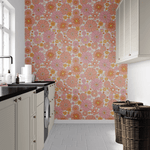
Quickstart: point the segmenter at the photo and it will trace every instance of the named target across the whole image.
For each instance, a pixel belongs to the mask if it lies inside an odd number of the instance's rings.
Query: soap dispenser
[[[6,75],[6,83],[8,84],[12,84],[12,76],[10,72],[10,70],[8,70],[8,73]]]

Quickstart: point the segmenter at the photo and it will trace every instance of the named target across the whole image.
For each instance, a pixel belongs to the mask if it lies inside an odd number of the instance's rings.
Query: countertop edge
[[[22,90],[18,92],[13,93],[6,95],[0,97],[0,102],[1,102],[14,97],[17,96],[19,96],[20,95],[31,91],[36,90],[36,87],[31,87],[31,88],[24,90]]]

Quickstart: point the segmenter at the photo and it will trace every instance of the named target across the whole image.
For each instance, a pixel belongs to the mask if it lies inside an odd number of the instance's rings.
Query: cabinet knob
[[[17,102],[17,99],[15,99],[14,102]]]
[[[51,101],[50,100],[50,102],[51,102]]]
[[[22,97],[18,98],[21,102],[21,98]]]
[[[33,118],[36,118],[36,116],[33,116]]]
[[[36,92],[32,92],[35,94],[36,94]]]
[[[35,143],[36,143],[36,140],[32,141]]]
[[[131,56],[131,54],[128,55]]]
[[[120,58],[117,59],[120,60]]]

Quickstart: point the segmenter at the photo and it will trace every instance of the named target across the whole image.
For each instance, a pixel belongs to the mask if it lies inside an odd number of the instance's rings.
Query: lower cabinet
[[[36,128],[35,126],[36,130],[36,150],[42,150],[44,146],[44,91],[42,91],[40,92],[35,94],[35,98],[36,110]],[[34,150],[33,148],[32,150]]]
[[[34,115],[30,117],[30,150],[36,150],[37,148],[36,140],[37,128],[36,129],[37,125],[36,127],[37,122],[37,118],[35,113]]]
[[[15,101],[16,113],[16,150],[29,150],[31,149],[31,145],[34,145],[35,141],[35,129],[34,129],[36,124],[35,119],[33,115],[34,113],[35,115],[35,110],[33,109],[31,109],[34,102],[34,96],[33,91],[26,93],[16,97]],[[34,137],[32,140],[32,144],[31,142],[31,138]],[[35,150],[37,149],[32,149]]]
[[[0,102],[0,150],[42,150],[44,146],[44,91],[37,93],[35,91],[31,91],[24,94],[22,94],[16,97],[11,98],[7,100]]]
[[[5,101],[0,102],[0,149],[3,150],[16,150],[16,148],[15,144],[16,140],[15,141],[16,137],[15,128],[16,124],[15,119],[15,106],[14,102],[15,98],[10,98],[12,99],[9,99]]]
[[[42,150],[44,146],[44,100],[43,98],[43,102],[37,106],[37,150]],[[43,96],[44,98],[44,94],[43,92]]]
[[[17,139],[18,150],[28,150],[30,146],[29,135],[30,137],[30,123],[29,125],[30,117],[29,111],[30,105],[29,106],[30,102],[30,96],[25,97],[23,96],[27,96],[25,95],[22,96],[17,99],[19,100],[17,104],[17,127],[16,125],[17,129],[17,135],[18,135],[17,137],[18,141]]]
[[[48,132],[50,132],[50,130],[51,130],[54,123],[55,115],[55,108],[54,110],[55,100],[54,102],[55,98],[55,83],[52,84],[51,83],[48,87],[49,89],[49,93],[50,107],[50,123],[48,128]]]

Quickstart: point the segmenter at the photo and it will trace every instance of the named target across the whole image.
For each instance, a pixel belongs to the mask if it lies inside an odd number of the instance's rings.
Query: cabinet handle
[[[33,118],[36,118],[36,116],[33,116]]]
[[[32,141],[35,143],[36,143],[36,140]]]
[[[53,116],[53,113],[52,114]]]
[[[117,59],[120,60],[120,58]]]
[[[128,55],[131,56],[131,54]]]
[[[51,116],[50,117],[51,119]]]
[[[36,94],[36,92],[32,92],[35,94]]]
[[[50,100],[50,102],[51,102],[51,101]]]
[[[17,99],[15,99],[14,102],[17,102]]]
[[[22,97],[18,98],[21,102],[21,98]]]

